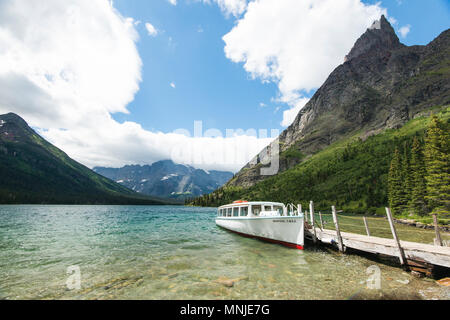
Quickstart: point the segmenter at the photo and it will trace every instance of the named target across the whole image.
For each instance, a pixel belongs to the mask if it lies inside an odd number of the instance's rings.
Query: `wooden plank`
[[[338,247],[340,252],[344,252],[343,240],[342,239],[338,222],[336,210],[335,206],[332,206],[332,210],[333,220],[335,225],[337,238],[338,242]]]
[[[405,263],[406,261],[404,252],[402,248],[396,232],[396,230],[393,221],[392,215],[390,209],[391,208],[385,207],[388,218],[393,237],[397,245],[399,252],[399,257],[401,265],[405,265]]]

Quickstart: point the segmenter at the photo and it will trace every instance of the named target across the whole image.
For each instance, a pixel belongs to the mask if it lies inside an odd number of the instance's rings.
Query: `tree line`
[[[396,148],[390,165],[388,177],[388,192],[389,204],[395,215],[414,215],[425,216],[429,214],[436,214],[441,215],[450,213],[450,141],[449,126],[448,122],[441,121],[436,115],[432,115],[424,139],[415,136],[411,144],[405,143],[402,148]]]

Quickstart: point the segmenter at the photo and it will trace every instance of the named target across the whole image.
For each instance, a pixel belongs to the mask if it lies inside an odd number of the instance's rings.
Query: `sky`
[[[131,0],[0,0],[0,113],[14,112],[20,115],[45,138],[85,165],[118,167],[128,164],[150,164],[159,160],[167,159],[201,168],[237,171],[288,126],[332,71],[342,62],[357,38],[384,13],[405,45],[425,45],[450,26],[450,0],[396,0],[374,1],[346,0]]]

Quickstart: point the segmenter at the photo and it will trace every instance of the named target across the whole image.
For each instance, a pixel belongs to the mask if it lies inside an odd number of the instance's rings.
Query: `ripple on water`
[[[0,226],[9,226],[0,228],[0,299],[354,299],[381,299],[386,298],[431,299],[435,298],[450,299],[448,291],[431,280],[417,279],[397,268],[353,255],[348,255],[311,248],[300,251],[241,237],[216,227],[214,223],[215,209],[162,206],[147,207],[109,206],[0,206]],[[80,266],[82,281],[80,290],[68,290],[66,286],[67,268],[74,265]],[[381,290],[371,290],[367,288],[368,268],[374,265],[381,270]]]

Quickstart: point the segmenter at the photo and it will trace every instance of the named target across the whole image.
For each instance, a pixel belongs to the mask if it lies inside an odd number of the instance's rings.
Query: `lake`
[[[430,279],[418,279],[396,267],[355,255],[344,255],[332,250],[307,247],[302,251],[239,236],[218,228],[214,223],[215,209],[172,206],[31,206],[0,206],[0,299],[380,299],[450,299],[449,289],[440,286]]]

